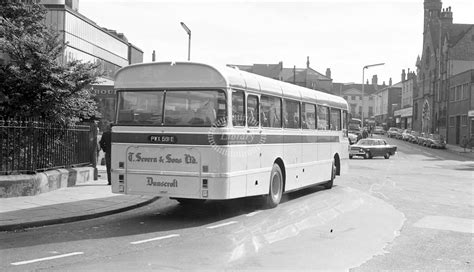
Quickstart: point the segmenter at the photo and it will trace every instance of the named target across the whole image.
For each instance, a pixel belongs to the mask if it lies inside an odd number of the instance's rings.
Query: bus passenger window
[[[345,110],[343,110],[342,115],[342,125],[343,135],[347,137],[348,136],[347,123],[347,111]]]
[[[281,119],[281,99],[276,97],[262,96],[261,99],[261,114],[262,126],[265,127],[273,127],[280,128],[282,124]]]
[[[259,108],[258,97],[254,95],[249,95],[247,98],[247,121],[248,127],[257,127],[259,126],[259,122],[258,118],[259,114]]]
[[[245,105],[244,96],[245,96],[243,91],[233,90],[232,95],[232,122],[233,126],[245,126],[245,119],[244,103]]]
[[[329,108],[325,106],[317,105],[317,120],[318,130],[329,130],[330,126],[329,119],[330,121],[329,112]]]
[[[305,129],[315,129],[316,127],[315,113],[316,113],[315,105],[305,103],[303,104],[302,121],[302,128]]]
[[[288,100],[284,100],[284,112],[283,110],[284,116],[283,120],[284,122],[284,127],[287,128],[300,128],[299,115],[300,117],[300,106],[299,102],[295,101]]]
[[[341,111],[338,109],[332,109],[331,107],[330,113],[331,111],[331,116],[330,120],[331,124],[331,130],[341,130]]]

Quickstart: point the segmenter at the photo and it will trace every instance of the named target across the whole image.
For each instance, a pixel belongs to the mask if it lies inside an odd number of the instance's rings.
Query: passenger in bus
[[[258,121],[255,115],[256,115],[254,110],[249,108],[247,111],[248,118],[247,122],[249,126],[258,126]]]
[[[265,113],[265,112],[262,111],[261,114],[261,119],[262,127],[269,127],[270,124],[268,119]]]
[[[211,124],[215,122],[216,118],[216,113],[215,109],[214,104],[211,100],[212,99],[208,99],[198,110],[197,115],[201,118],[203,119],[205,124]]]
[[[281,122],[279,118],[279,113],[278,115],[276,107],[272,106],[269,113],[270,115],[270,127],[279,127],[281,126]]]

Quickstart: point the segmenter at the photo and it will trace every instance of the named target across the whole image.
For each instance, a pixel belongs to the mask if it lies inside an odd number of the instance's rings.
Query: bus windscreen
[[[226,107],[225,92],[218,90],[182,90],[158,91],[122,91],[118,92],[119,98],[117,120],[116,125],[130,125],[181,126],[190,127],[188,126],[208,127],[216,124],[219,126],[225,125]]]

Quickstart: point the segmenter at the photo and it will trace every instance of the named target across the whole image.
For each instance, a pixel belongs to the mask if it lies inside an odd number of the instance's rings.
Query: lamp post
[[[181,25],[188,35],[189,39],[188,37],[188,61],[190,60],[190,56],[191,42],[191,30],[182,22],[180,22]]]
[[[365,85],[364,79],[364,75],[365,69],[367,69],[371,67],[384,65],[386,63],[379,63],[377,64],[366,65],[363,67],[362,78],[362,108],[361,121],[362,129],[364,126],[364,83]]]

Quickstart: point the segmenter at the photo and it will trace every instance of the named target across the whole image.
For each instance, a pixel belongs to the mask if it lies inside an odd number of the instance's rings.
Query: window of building
[[[283,113],[284,119],[283,117],[284,127],[287,128],[300,128],[300,104],[298,101],[286,100],[285,98],[284,102]]]
[[[374,107],[370,106],[368,108],[368,113],[369,117],[373,116],[373,108]]]
[[[248,95],[247,100],[247,123],[249,127],[257,127],[259,126],[259,122],[258,118],[259,114],[259,107],[258,96],[252,95]]]
[[[243,91],[237,90],[233,90],[232,95],[232,120],[233,126],[245,126],[245,119],[246,121],[244,107],[245,109],[245,103],[244,99],[245,95]]]
[[[281,117],[281,99],[276,97],[266,96],[261,96],[261,114],[260,119],[263,127],[268,127],[281,128],[282,124]]]
[[[317,126],[319,130],[329,130],[329,125],[330,115],[329,108],[325,106],[323,106],[317,105]]]
[[[464,100],[469,98],[468,95],[468,90],[469,86],[468,84],[464,84],[463,87],[463,89],[462,94],[463,92],[462,99]]]
[[[316,106],[312,104],[304,103],[303,102],[302,119],[302,128],[305,129],[315,129],[316,127]]]
[[[449,96],[449,101],[455,101],[455,89],[453,86],[451,89],[450,87]]]
[[[462,98],[462,85],[458,85],[460,86],[456,86],[455,91],[455,101],[461,100]]]
[[[350,110],[351,114],[354,114],[352,115],[356,114],[356,110],[357,104],[350,104]]]
[[[343,96],[343,98],[347,101],[348,100],[348,96]]]
[[[450,127],[454,127],[455,125],[455,116],[450,116],[449,119],[449,125]]]
[[[416,102],[414,103],[413,116],[414,120],[417,120],[418,110],[418,105]]]
[[[331,113],[330,120],[330,129],[333,130],[341,130],[341,111],[338,109],[331,109],[330,112]]]
[[[425,64],[428,65],[430,64],[431,52],[429,45],[425,50]]]
[[[356,100],[357,99],[355,95],[352,95],[351,98],[351,100]]]
[[[467,115],[462,115],[461,118],[461,126],[467,126]]]

